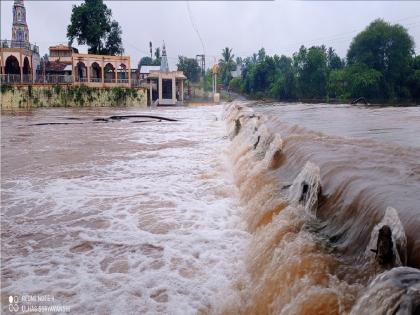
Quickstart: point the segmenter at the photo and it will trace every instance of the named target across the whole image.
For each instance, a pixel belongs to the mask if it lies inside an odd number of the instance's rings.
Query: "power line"
[[[187,9],[190,21],[194,30],[196,33],[200,41],[202,48],[204,56],[206,53],[205,45],[203,40],[195,23],[194,22],[192,15],[191,9],[189,3],[189,1],[186,2],[187,8]]]

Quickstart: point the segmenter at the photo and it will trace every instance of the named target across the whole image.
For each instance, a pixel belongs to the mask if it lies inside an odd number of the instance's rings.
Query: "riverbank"
[[[147,107],[147,100],[146,91],[142,88],[124,88],[120,87],[110,88],[94,88],[82,86],[72,86],[62,85],[51,86],[33,85],[15,86],[1,85],[1,110],[8,110],[25,109],[49,107],[118,107],[130,106]]]

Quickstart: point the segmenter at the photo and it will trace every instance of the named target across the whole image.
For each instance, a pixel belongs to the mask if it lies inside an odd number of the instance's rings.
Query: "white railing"
[[[72,77],[71,75],[46,75],[44,76],[38,76],[34,82],[34,83],[41,84],[70,84],[73,82]]]
[[[1,74],[1,83],[6,84],[20,84],[21,82],[21,78],[20,74]]]
[[[88,82],[87,77],[76,77],[75,80],[77,82],[85,83]]]
[[[3,84],[52,84],[50,85],[59,84],[88,83],[102,83],[102,78],[90,78],[90,80],[86,77],[75,77],[73,81],[73,75],[45,75],[37,74],[35,79],[32,74],[24,74],[21,78],[21,74],[0,74],[0,82]],[[132,79],[122,79],[120,78],[116,80],[113,78],[104,78],[104,83],[120,85],[135,87],[139,87],[148,88],[149,86],[146,82],[146,80]]]

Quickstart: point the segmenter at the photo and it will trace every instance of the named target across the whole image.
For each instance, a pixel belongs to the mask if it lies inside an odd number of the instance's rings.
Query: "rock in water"
[[[364,295],[358,301],[351,311],[351,315],[367,314],[374,315],[416,315],[420,314],[420,270],[414,268],[404,267],[397,267],[378,275],[370,285]]]

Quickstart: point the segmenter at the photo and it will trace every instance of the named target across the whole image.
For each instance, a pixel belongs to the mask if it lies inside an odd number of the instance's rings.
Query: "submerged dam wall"
[[[109,107],[134,106],[147,107],[147,100],[146,91],[142,88],[123,88],[119,87],[111,88],[94,88],[82,86],[40,86],[34,85],[30,86],[13,86],[1,85],[1,109],[6,110],[23,109],[49,107]]]
[[[247,106],[247,102],[234,102],[225,106],[223,116],[227,129],[227,137],[231,140],[226,152],[232,169],[234,182],[238,190],[240,201],[245,207],[242,214],[246,229],[250,234],[250,241],[244,252],[245,270],[237,282],[238,293],[228,297],[215,313],[225,314],[350,314],[354,315],[417,314],[420,309],[420,260],[418,254],[419,238],[416,212],[411,211],[410,202],[398,202],[397,198],[390,198],[399,187],[404,185],[404,200],[411,196],[407,186],[415,185],[417,153],[415,149],[399,147],[370,140],[339,137],[318,132],[285,122],[288,116],[261,114],[258,109]],[[399,161],[412,172],[398,180],[399,169],[393,152],[397,152]],[[387,157],[393,158],[395,170],[391,167]],[[386,185],[390,173],[393,177],[390,185]]]

